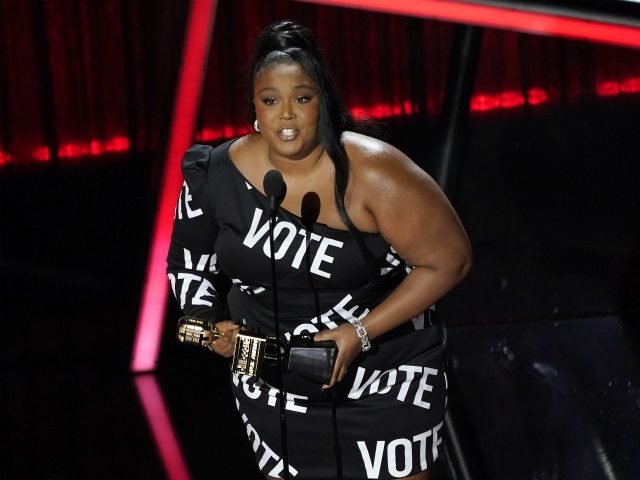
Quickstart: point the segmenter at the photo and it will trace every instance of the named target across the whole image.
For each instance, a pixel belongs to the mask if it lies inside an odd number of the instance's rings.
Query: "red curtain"
[[[188,2],[159,1],[79,0],[0,0],[0,147],[0,165],[23,164],[47,161],[51,163],[89,158],[103,153],[150,149],[157,143],[166,122],[166,108],[162,103],[173,92]]]
[[[24,0],[0,0],[0,168],[46,162],[83,160],[110,152],[153,152],[161,149],[165,141],[181,48],[188,3],[169,0]],[[442,101],[454,28],[446,23],[282,0],[220,0],[202,103],[197,139],[211,141],[240,134],[251,128],[246,121],[245,66],[257,31],[275,20],[289,18],[314,28],[347,102],[354,113],[381,118],[396,116],[436,118]],[[623,97],[640,93],[640,51],[495,30],[486,30],[484,36],[472,107],[477,114],[494,109],[510,109],[517,115],[528,105],[539,108],[569,105],[608,96]]]

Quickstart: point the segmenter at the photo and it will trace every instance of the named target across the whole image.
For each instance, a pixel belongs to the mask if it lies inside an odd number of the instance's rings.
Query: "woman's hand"
[[[222,332],[222,336],[211,344],[210,349],[221,356],[228,358],[233,356],[235,348],[237,334],[240,327],[231,320],[216,322],[215,326]]]
[[[338,350],[330,382],[328,385],[323,385],[323,389],[331,388],[338,382],[342,381],[346,373],[349,366],[355,357],[362,351],[361,342],[357,334],[354,326],[349,323],[346,323],[336,328],[322,331],[314,335],[314,341],[332,340],[336,343]]]

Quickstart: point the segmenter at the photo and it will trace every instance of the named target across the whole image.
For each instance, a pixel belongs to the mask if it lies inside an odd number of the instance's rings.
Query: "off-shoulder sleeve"
[[[219,269],[214,246],[218,231],[218,227],[215,218],[215,192],[211,192],[208,176],[212,147],[204,145],[194,145],[186,153],[182,161],[182,170],[184,182],[179,195],[175,211],[173,230],[167,260],[167,272],[173,293],[185,315],[217,321],[229,318],[225,299],[230,282]]]

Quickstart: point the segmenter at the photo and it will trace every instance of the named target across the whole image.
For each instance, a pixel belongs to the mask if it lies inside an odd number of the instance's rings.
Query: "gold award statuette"
[[[234,353],[232,371],[241,375],[257,376],[259,375],[264,357],[266,338],[246,332],[237,333],[235,352]]]
[[[177,333],[177,339],[181,342],[198,346],[208,347],[222,336],[222,332],[210,321],[186,316],[188,317],[182,317],[178,320]]]

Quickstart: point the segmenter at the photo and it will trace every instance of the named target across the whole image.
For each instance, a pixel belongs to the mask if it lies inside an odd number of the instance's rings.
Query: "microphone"
[[[280,204],[285,197],[287,188],[280,170],[269,170],[265,175],[263,181],[264,194],[269,197],[270,209],[269,236],[270,246],[270,255],[272,286],[273,314],[274,318],[274,331],[277,343],[279,346],[280,338],[280,331],[278,307],[277,284],[274,232],[277,210]],[[283,381],[283,367],[282,350],[278,345],[277,352],[278,387],[279,393],[281,437],[282,457],[284,469],[284,480],[290,480],[288,453],[287,436],[285,405],[285,396]]]
[[[307,230],[312,230],[314,225],[318,218],[320,211],[320,199],[317,193],[312,191],[306,193],[303,197],[301,205],[301,218],[303,224]]]
[[[269,170],[265,175],[263,181],[263,187],[266,195],[270,200],[270,210],[272,215],[274,214],[278,207],[285,198],[287,189],[286,184],[280,171],[276,170]]]

